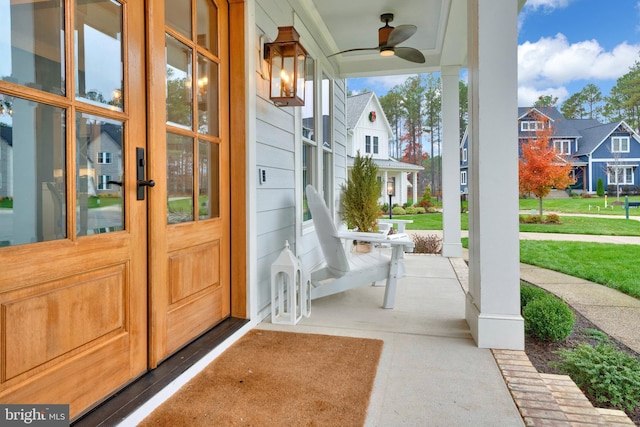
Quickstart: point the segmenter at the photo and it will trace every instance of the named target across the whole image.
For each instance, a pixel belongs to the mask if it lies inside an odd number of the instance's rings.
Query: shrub
[[[610,343],[610,339],[608,335],[600,330],[591,328],[584,329],[584,331],[588,334],[590,338],[598,342],[599,343]]]
[[[528,303],[536,299],[545,297],[549,294],[545,290],[536,286],[521,283],[520,290],[521,309],[527,306]]]
[[[427,209],[433,206],[433,204],[431,201],[431,188],[427,187],[424,192],[421,199],[420,199],[416,205],[423,208]]]
[[[383,212],[388,212],[389,208],[389,207],[388,203],[386,203],[382,205],[381,210]]]
[[[582,193],[581,198],[592,198],[592,195],[588,193]]]
[[[602,178],[598,178],[596,189],[596,193],[599,197],[603,197],[605,193],[605,189],[604,184]]]
[[[442,239],[435,235],[424,236],[413,234],[412,239],[415,244],[414,253],[441,254],[441,245]]]
[[[356,228],[358,231],[365,232],[377,231],[377,221],[380,211],[380,206],[378,203],[378,199],[381,192],[381,184],[377,178],[378,167],[370,156],[361,156],[359,150],[356,155],[349,179],[341,186],[340,215],[350,229]]]
[[[417,214],[417,208],[413,206],[409,206],[405,209],[405,213],[408,215],[413,215]]]
[[[395,206],[394,208],[393,206],[392,213],[394,215],[405,215],[406,213],[405,209],[403,207],[399,206]]]
[[[640,361],[624,352],[615,349],[613,345],[606,343],[599,344],[595,347],[584,343],[579,345],[574,349],[563,349],[558,352],[561,358],[561,362],[550,362],[550,365],[556,367],[570,376],[579,387],[594,398],[598,402],[607,403],[619,409],[626,409],[632,412],[640,403]]]
[[[545,223],[556,224],[560,224],[560,216],[556,214],[548,214],[545,219]]]
[[[535,336],[542,340],[555,342],[563,340],[568,337],[572,330],[575,322],[575,317],[573,312],[565,302],[548,293],[548,296],[534,299],[528,302],[522,310],[522,314],[525,320],[525,331],[528,335]]]
[[[538,224],[543,222],[542,216],[540,215],[522,215],[519,217],[521,223],[532,224]]]
[[[437,211],[437,209],[435,207],[431,206],[426,209],[426,212],[431,213],[436,213]]]
[[[417,206],[419,207],[416,207],[417,214],[424,214],[426,213],[426,209],[423,207]]]

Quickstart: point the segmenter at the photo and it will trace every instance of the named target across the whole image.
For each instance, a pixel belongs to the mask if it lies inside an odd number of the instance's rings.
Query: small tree
[[[548,120],[538,116],[538,121],[542,122],[542,126],[536,131],[535,135],[523,143],[521,149],[522,153],[519,163],[519,188],[521,194],[531,193],[539,198],[539,214],[542,215],[542,199],[549,194],[552,188],[563,189],[575,182],[570,174],[573,166],[567,161],[559,157],[551,143],[551,137],[553,130]]]
[[[376,231],[378,217],[381,211],[381,207],[378,201],[381,194],[381,182],[378,181],[377,174],[378,169],[371,156],[361,156],[359,150],[354,160],[354,164],[349,178],[346,184],[341,185],[342,194],[341,201],[341,216],[349,228],[355,228],[359,231],[364,232],[369,232]]]
[[[602,178],[598,178],[596,190],[597,195],[600,197],[604,196],[605,192],[604,184]]]

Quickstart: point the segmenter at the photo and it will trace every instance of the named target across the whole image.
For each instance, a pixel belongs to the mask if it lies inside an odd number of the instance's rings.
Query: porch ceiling
[[[312,32],[318,35],[315,40],[326,55],[348,49],[363,47],[376,47],[378,43],[378,29],[384,25],[380,20],[381,13],[391,13],[395,15],[391,26],[410,24],[417,25],[417,33],[398,46],[412,47],[421,51],[427,60],[424,64],[417,64],[395,57],[382,57],[377,50],[344,53],[330,58],[336,65],[342,78],[383,75],[408,74],[438,71],[442,65],[465,65],[467,48],[466,29],[466,0],[404,0],[400,1],[380,0],[289,0],[295,9],[296,13],[315,26]]]

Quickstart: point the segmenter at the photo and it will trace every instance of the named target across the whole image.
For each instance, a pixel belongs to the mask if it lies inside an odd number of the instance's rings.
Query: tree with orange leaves
[[[539,198],[539,212],[542,216],[542,201],[550,192],[552,188],[563,189],[575,182],[571,175],[572,167],[570,162],[559,155],[555,150],[551,141],[553,129],[548,120],[538,116],[538,127],[533,135],[521,144],[521,156],[519,160],[519,189],[521,194],[531,193]]]

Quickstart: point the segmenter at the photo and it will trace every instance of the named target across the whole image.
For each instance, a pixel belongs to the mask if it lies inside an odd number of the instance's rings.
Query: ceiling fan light
[[[385,57],[394,56],[394,50],[391,48],[381,48],[380,53],[380,55]]]

